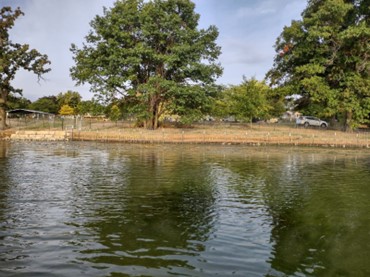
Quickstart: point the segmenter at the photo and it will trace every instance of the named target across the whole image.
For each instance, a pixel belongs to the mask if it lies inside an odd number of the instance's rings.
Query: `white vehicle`
[[[327,128],[328,127],[328,123],[327,122],[320,119],[316,117],[310,116],[301,116],[296,119],[296,124],[299,125],[303,125],[304,127],[315,126],[323,128]]]

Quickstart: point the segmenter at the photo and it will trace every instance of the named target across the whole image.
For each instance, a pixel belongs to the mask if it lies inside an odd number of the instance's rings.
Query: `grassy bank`
[[[77,141],[129,142],[134,143],[184,143],[207,144],[227,144],[264,145],[282,145],[305,146],[339,147],[343,148],[347,147],[370,148],[370,132],[354,132],[350,133],[334,130],[325,130],[314,128],[298,128],[293,125],[267,124],[247,124],[243,125],[225,124],[196,125],[191,128],[162,128],[155,130],[148,130],[141,128],[135,128],[131,126],[105,123],[98,125],[90,125],[90,128],[82,128],[78,129],[70,128],[65,130],[69,135],[69,139]],[[0,137],[5,138],[18,129],[12,129],[1,132]],[[45,130],[45,128],[40,128],[37,130]],[[53,130],[51,127],[47,130]]]
[[[283,145],[306,146],[341,147],[353,147],[370,148],[370,132],[361,132],[346,133],[341,131],[297,128],[291,126],[269,125],[239,125],[235,126],[225,125],[203,125],[192,128],[163,128],[156,130],[148,130],[140,128],[111,128],[91,130],[74,130],[71,134],[72,140],[83,141],[102,141],[144,143],[185,143],[208,144],[235,144],[260,145]]]

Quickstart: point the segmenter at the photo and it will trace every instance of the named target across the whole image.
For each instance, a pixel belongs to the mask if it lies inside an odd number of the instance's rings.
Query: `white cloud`
[[[242,39],[230,38],[223,42],[222,43],[224,46],[225,51],[223,53],[221,58],[224,60],[225,66],[228,64],[238,64],[236,63],[245,64],[250,64],[248,65],[258,64],[262,62],[266,62],[266,56],[264,48],[266,47],[260,44],[264,42],[260,39],[256,39],[251,40],[247,39]]]
[[[243,75],[247,77],[255,77],[262,80],[272,65],[275,53],[273,47],[276,39],[282,31],[284,26],[290,24],[291,20],[299,18],[306,4],[306,0],[268,0],[254,1],[230,0],[230,8],[225,4],[220,10],[211,10],[216,13],[209,17],[205,10],[201,17],[205,15],[209,24],[214,24],[218,26],[220,34],[218,41],[222,48],[223,53],[220,58],[221,63],[224,68],[224,73],[219,82],[224,82],[228,84],[235,83],[241,83]],[[208,4],[213,0],[203,0]],[[210,19],[216,21],[211,23]]]
[[[280,33],[285,25],[289,24],[292,19],[297,19],[305,7],[306,0],[261,0],[257,1],[245,0],[193,0],[196,4],[196,10],[200,15],[200,26],[204,28],[210,25],[216,25],[220,32],[218,43],[222,48],[223,53],[220,57],[221,64],[224,68],[224,74],[218,83],[233,84],[240,83],[243,75],[262,79],[272,65],[274,54],[273,46],[276,38]],[[28,43],[32,47],[49,56],[52,63],[52,71],[44,76],[46,81],[37,82],[37,78],[30,73],[21,71],[17,76],[13,86],[24,89],[24,97],[34,100],[45,95],[52,95],[69,90],[75,90],[81,93],[85,99],[91,98],[92,94],[88,92],[88,86],[75,87],[69,75],[69,68],[74,65],[72,54],[69,50],[71,43],[81,45],[90,28],[89,23],[97,14],[102,14],[103,6],[112,7],[114,0],[1,0],[2,5],[20,6],[26,15],[17,20],[10,36],[15,42]]]
[[[276,9],[271,8],[267,7],[264,7],[264,5],[260,5],[254,8],[246,6],[247,7],[241,7],[241,8],[237,10],[236,15],[237,13],[237,18],[247,18],[254,17],[263,16],[276,13]]]
[[[90,29],[89,22],[93,19],[96,14],[102,14],[103,5],[111,5],[112,0],[107,1],[91,0],[66,0],[62,1],[56,0],[31,0],[29,1],[13,1],[12,6],[19,6],[25,15],[16,20],[15,25],[10,34],[11,38],[14,42],[25,43],[29,44],[31,48],[37,49],[40,53],[48,55],[50,62],[52,71],[42,77],[46,80],[37,81],[37,77],[31,73],[23,71],[18,72],[14,84],[15,87],[23,89],[23,95],[27,98],[33,100],[46,95],[52,95],[69,90],[74,90],[79,92],[86,98],[91,98],[92,94],[88,92],[88,86],[74,87],[75,82],[69,77],[69,69],[74,63],[72,58],[72,54],[69,50],[71,43],[76,43],[80,45],[82,40],[88,33]]]

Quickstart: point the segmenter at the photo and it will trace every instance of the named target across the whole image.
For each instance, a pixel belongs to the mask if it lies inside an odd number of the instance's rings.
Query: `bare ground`
[[[264,145],[281,145],[304,146],[312,146],[349,148],[370,148],[370,132],[353,132],[349,133],[335,130],[326,130],[314,128],[298,128],[292,125],[288,126],[276,124],[231,125],[226,124],[210,125],[196,125],[192,128],[162,128],[155,130],[149,130],[141,128],[136,128],[127,126],[111,125],[106,124],[103,126],[92,126],[88,129],[67,129],[70,139],[77,141],[93,141],[116,142],[145,143],[183,143],[206,144],[222,144]],[[0,138],[7,138],[18,129],[10,129],[5,131],[0,131]]]
[[[208,144],[234,144],[259,145],[284,145],[307,146],[340,147],[353,147],[370,148],[370,133],[366,132],[358,133],[347,133],[339,131],[330,130],[295,128],[290,127],[265,125],[259,126],[253,126],[235,126],[231,127],[219,126],[218,127],[200,126],[191,129],[163,128],[156,130],[149,130],[138,128],[129,128],[82,131],[74,130],[71,135],[73,140],[90,141],[113,141],[148,143],[185,143]]]

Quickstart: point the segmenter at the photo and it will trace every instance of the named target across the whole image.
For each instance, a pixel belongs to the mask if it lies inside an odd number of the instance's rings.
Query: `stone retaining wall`
[[[11,135],[10,138],[12,140],[25,140],[44,141],[64,141],[69,140],[69,134],[65,131],[17,131],[17,132]]]

